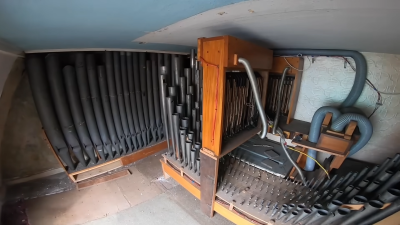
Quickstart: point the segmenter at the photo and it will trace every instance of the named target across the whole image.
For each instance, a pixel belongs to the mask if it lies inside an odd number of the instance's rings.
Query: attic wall
[[[304,69],[296,112],[295,119],[311,122],[312,117],[317,109],[322,106],[338,106],[347,96],[353,84],[355,73],[348,64],[344,69],[344,60],[340,58],[324,57],[317,57],[313,64],[311,60],[304,59]],[[373,135],[368,144],[352,157],[361,160],[376,163],[382,162],[386,157],[392,157],[395,153],[400,152],[398,146],[397,141],[400,137],[400,128],[399,124],[400,120],[400,95],[383,95],[383,104],[370,119],[373,125],[374,131]],[[364,55],[368,64],[368,73],[367,78],[376,86],[378,90],[385,92],[400,92],[400,55],[376,53],[365,52]],[[355,106],[360,108],[368,117],[376,106],[377,94],[369,86],[365,85],[364,89]],[[356,65],[351,60],[352,65]]]

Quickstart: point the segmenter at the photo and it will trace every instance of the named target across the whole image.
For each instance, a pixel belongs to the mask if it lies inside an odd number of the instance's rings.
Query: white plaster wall
[[[3,90],[5,82],[12,67],[14,63],[14,62],[17,58],[17,56],[15,55],[5,53],[1,51],[0,52],[0,97]]]
[[[310,122],[314,113],[319,107],[328,105],[333,106],[338,106],[347,96],[353,84],[355,72],[348,66],[344,68],[344,60],[339,58],[317,57],[313,63],[306,59],[304,65],[305,70],[303,74],[295,118],[301,120]],[[373,136],[367,145],[352,157],[358,159],[376,163],[382,162],[386,157],[390,157],[400,151],[397,142],[400,138],[400,95],[383,95],[383,104],[374,115],[370,119],[374,128]],[[362,53],[366,58],[368,65],[368,78],[380,91],[389,92],[400,92],[400,55],[373,53]],[[377,95],[369,86],[365,85],[364,89],[355,106],[361,109],[368,116],[374,108],[377,99]],[[350,62],[355,65],[351,59]]]

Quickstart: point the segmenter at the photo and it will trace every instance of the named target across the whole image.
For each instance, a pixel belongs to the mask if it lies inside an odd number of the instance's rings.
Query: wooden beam
[[[232,222],[236,224],[245,225],[254,225],[253,223],[248,220],[229,210],[228,208],[217,202],[215,202],[214,207],[215,212],[216,212]]]
[[[166,149],[167,147],[168,146],[166,141],[163,141],[163,142],[155,144],[155,145],[139,150],[129,155],[125,156],[121,158],[122,163],[124,166],[130,164],[134,162],[142,159],[146,157],[154,154],[161,151]]]
[[[92,186],[97,184],[106,182],[120,178],[126,176],[130,175],[130,174],[129,170],[124,170],[111,174],[107,174],[98,178],[92,180],[84,181],[77,183],[77,188],[80,189]]]

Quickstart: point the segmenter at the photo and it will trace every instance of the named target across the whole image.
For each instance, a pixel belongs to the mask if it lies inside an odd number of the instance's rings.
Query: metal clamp
[[[261,118],[262,124],[263,124],[262,131],[259,135],[261,139],[265,138],[267,134],[267,130],[268,126],[266,116],[262,106],[261,99],[259,91],[257,87],[256,78],[252,69],[249,62],[245,59],[243,58],[239,58],[238,61],[239,63],[243,64],[246,70],[251,86],[257,108]]]

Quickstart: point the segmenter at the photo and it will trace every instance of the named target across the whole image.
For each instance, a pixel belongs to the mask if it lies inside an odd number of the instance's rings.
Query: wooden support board
[[[183,167],[178,161],[173,158],[169,156],[165,153],[164,155],[163,153],[164,162],[168,164],[178,171],[180,171],[181,176],[185,176],[185,175],[195,182],[199,185],[200,185],[200,176],[192,170],[191,170],[187,167]]]
[[[82,189],[88,187],[101,183],[107,182],[113,180],[126,176],[130,175],[130,174],[129,170],[123,170],[112,174],[108,174],[104,175],[92,180],[87,180],[77,183],[77,185],[76,185],[78,189]]]
[[[165,177],[167,175],[171,177],[181,185],[192,194],[196,197],[196,198],[201,199],[200,189],[199,185],[189,179],[183,175],[184,176],[181,176],[182,174],[167,163],[165,162],[162,159],[160,160]]]
[[[119,168],[123,166],[120,158],[112,161],[101,164],[84,170],[69,174],[69,177],[76,183],[103,174],[115,169]]]

